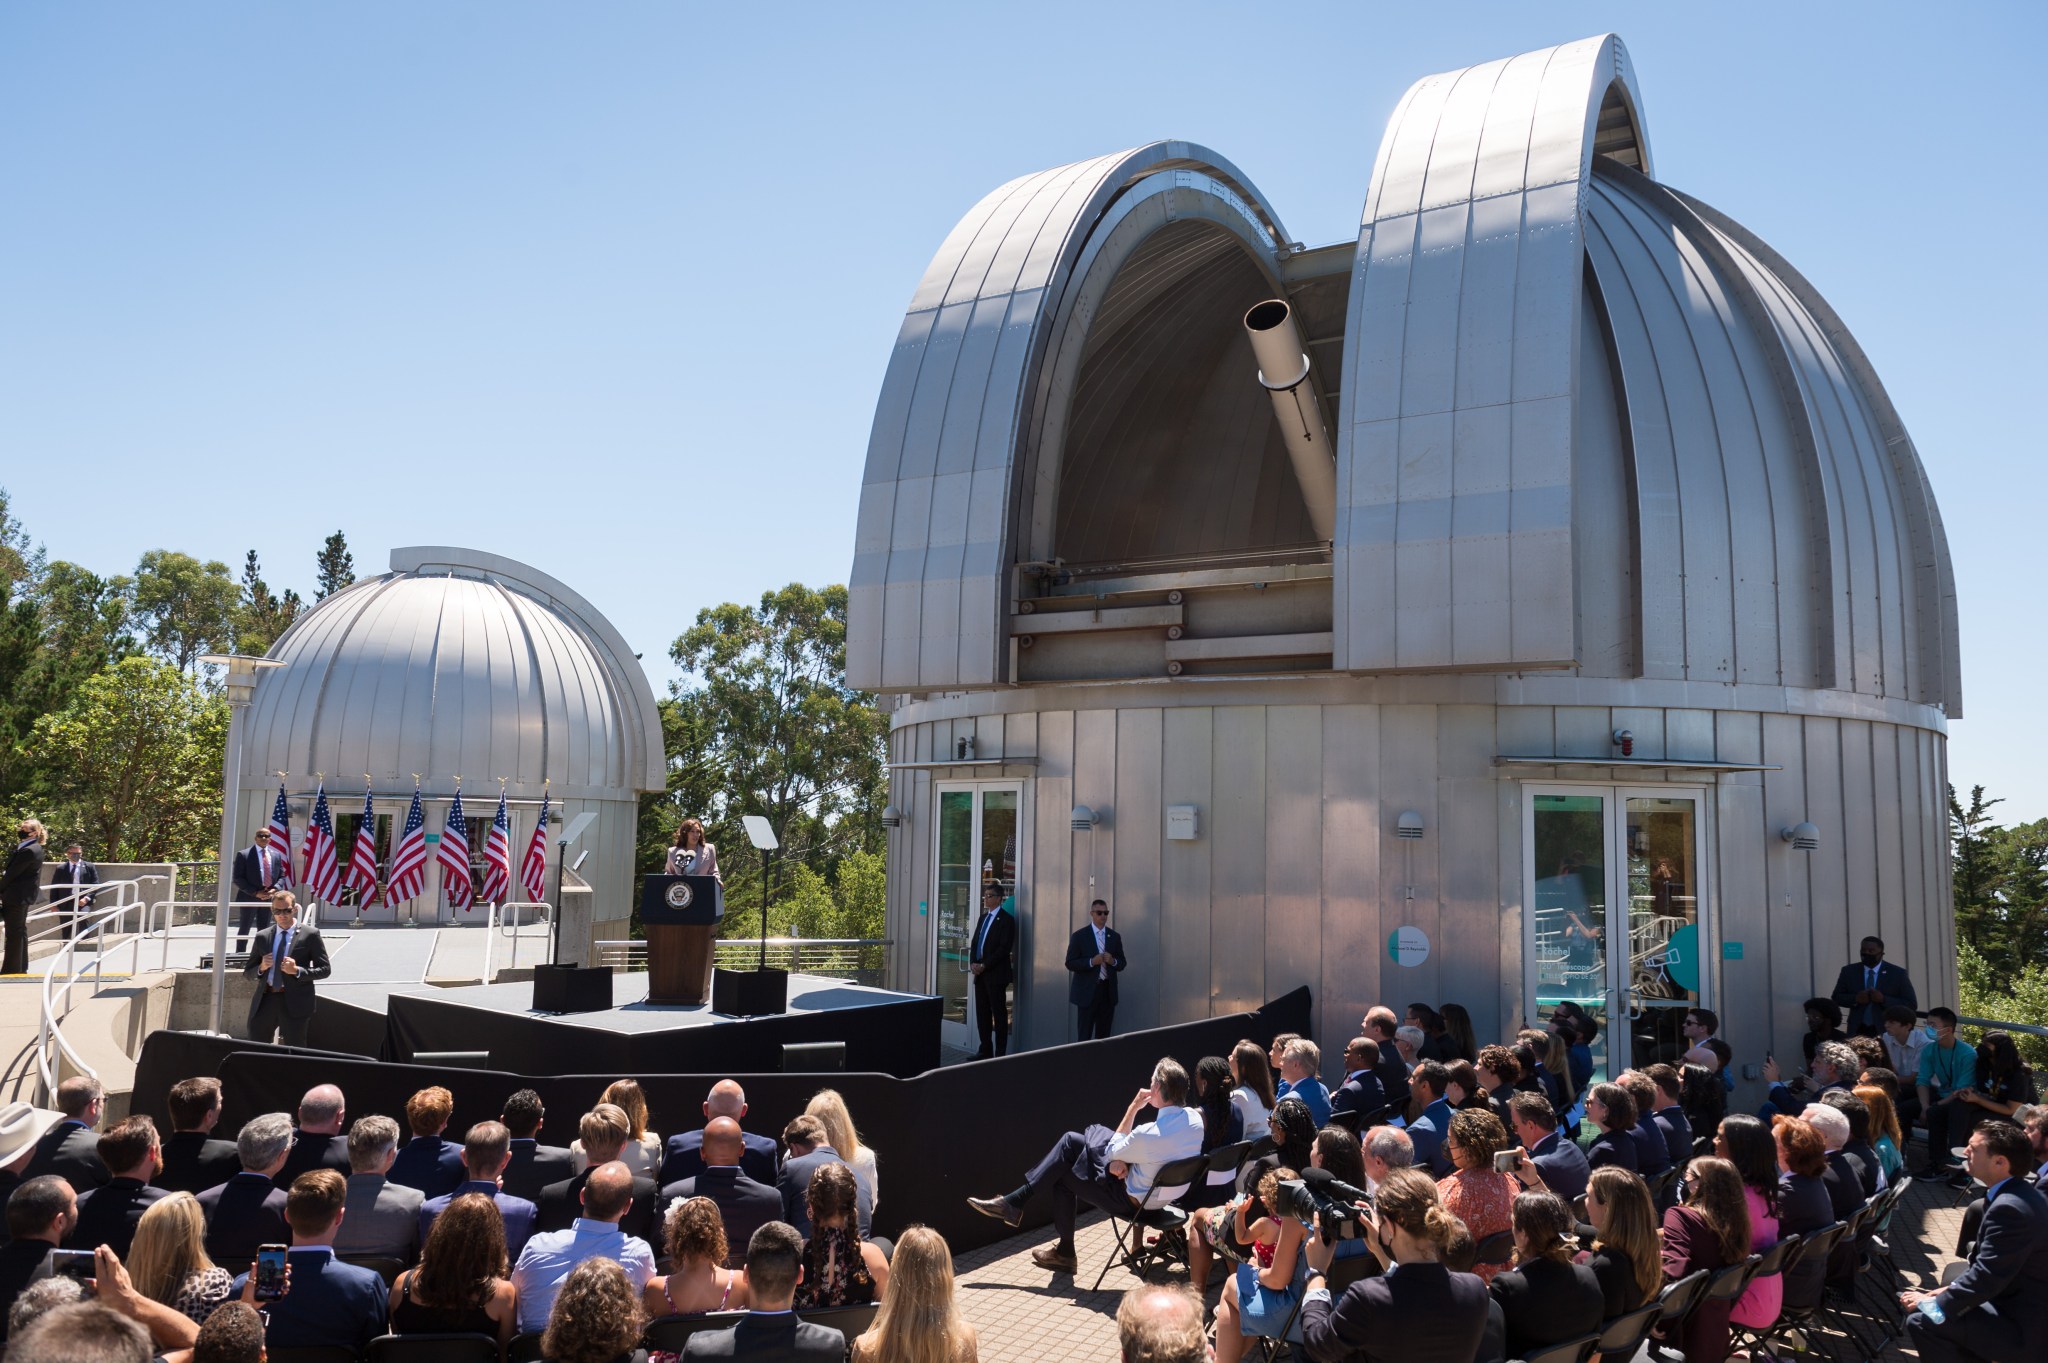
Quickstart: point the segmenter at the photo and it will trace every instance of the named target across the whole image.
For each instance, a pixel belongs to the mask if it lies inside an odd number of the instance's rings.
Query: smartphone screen
[[[58,1249],[49,1252],[50,1271],[53,1276],[68,1276],[79,1280],[92,1279],[95,1275],[95,1256],[92,1250],[72,1250]]]
[[[1513,1174],[1520,1165],[1520,1149],[1496,1151],[1493,1157],[1493,1167],[1495,1172],[1505,1174]]]
[[[255,1270],[255,1299],[266,1301],[275,1300],[283,1295],[286,1265],[287,1246],[279,1244],[260,1245]]]

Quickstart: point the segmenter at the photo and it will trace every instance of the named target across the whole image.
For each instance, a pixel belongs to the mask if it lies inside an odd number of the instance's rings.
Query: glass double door
[[[1709,928],[1700,915],[1705,893],[1704,792],[1694,789],[1530,785],[1525,788],[1525,967],[1534,1025],[1543,1026],[1560,1007],[1580,1008],[1600,1024],[1592,1047],[1595,1079],[1656,1062],[1674,1063],[1688,1046],[1681,1031],[1685,1009],[1703,1004]]]
[[[971,991],[972,943],[981,913],[984,886],[998,887],[1015,926],[1020,922],[1016,894],[1021,829],[1022,787],[1020,782],[942,784],[937,791],[938,810],[933,945],[930,990],[942,999],[942,1038],[947,1045],[973,1050],[979,1045]],[[1014,1011],[1014,983],[1005,992]]]

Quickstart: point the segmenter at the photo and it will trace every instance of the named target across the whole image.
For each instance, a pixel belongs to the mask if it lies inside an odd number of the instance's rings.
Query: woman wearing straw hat
[[[39,1139],[61,1115],[54,1111],[35,1107],[28,1103],[17,1101],[0,1106],[0,1208],[21,1183],[23,1172],[34,1157]]]

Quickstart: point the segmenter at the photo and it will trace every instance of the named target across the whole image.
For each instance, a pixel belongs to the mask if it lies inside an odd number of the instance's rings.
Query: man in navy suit
[[[226,1182],[240,1169],[236,1143],[211,1137],[221,1113],[221,1087],[218,1079],[209,1076],[184,1079],[170,1087],[167,1104],[174,1131],[162,1147],[162,1167],[153,1182],[168,1191],[199,1192]]]
[[[1380,1063],[1379,1046],[1370,1037],[1360,1036],[1347,1043],[1344,1054],[1345,1079],[1331,1097],[1331,1112],[1352,1112],[1362,1117],[1386,1108],[1387,1100],[1376,1071]]]
[[[778,1186],[783,1206],[783,1219],[808,1238],[811,1229],[807,1195],[812,1175],[827,1163],[847,1163],[829,1143],[822,1123],[815,1117],[800,1115],[785,1126],[784,1139],[789,1153],[783,1164]],[[860,1235],[865,1239],[869,1234],[872,1205],[872,1189],[858,1170],[854,1170],[856,1185],[856,1214]]]
[[[783,1216],[783,1198],[775,1186],[752,1179],[741,1166],[744,1149],[740,1127],[731,1117],[718,1117],[709,1122],[704,1130],[702,1148],[705,1165],[696,1175],[662,1186],[660,1197],[661,1215],[677,1200],[698,1196],[708,1197],[718,1206],[726,1229],[729,1254],[728,1268],[744,1268],[748,1242],[754,1230]]]
[[[129,1252],[139,1220],[150,1205],[171,1194],[165,1189],[149,1185],[161,1165],[160,1146],[153,1119],[138,1113],[122,1120],[98,1139],[98,1156],[113,1174],[109,1182],[78,1197],[78,1215],[65,1247],[90,1250],[104,1244],[124,1260]]]
[[[1109,925],[1109,908],[1105,900],[1097,899],[1090,904],[1090,923],[1071,935],[1064,964],[1070,973],[1070,1003],[1077,1008],[1078,1040],[1109,1037],[1119,993],[1117,977],[1127,966],[1120,935]]]
[[[260,834],[254,844],[235,855],[232,865],[232,882],[235,899],[242,904],[238,917],[236,952],[246,951],[250,934],[262,926],[267,913],[265,907],[276,889],[290,882],[289,859],[269,848],[266,835]]]
[[[1671,1163],[1682,1168],[1692,1159],[1695,1136],[1680,1101],[1681,1080],[1676,1068],[1665,1064],[1653,1064],[1643,1071],[1655,1085],[1657,1102],[1651,1114],[1652,1120],[1664,1136]]]
[[[1869,935],[1860,944],[1860,960],[1843,966],[1830,998],[1844,1010],[1846,1028],[1852,1036],[1881,1036],[1883,1031],[1883,1014],[1887,1007],[1900,1006],[1917,1010],[1917,995],[1909,976],[1902,968],[1884,961],[1885,945],[1881,939]]]
[[[534,1230],[537,1212],[536,1203],[501,1191],[500,1178],[510,1156],[510,1135],[501,1122],[489,1121],[472,1126],[466,1135],[463,1152],[468,1179],[446,1195],[424,1200],[419,1217],[419,1242],[425,1246],[435,1219],[459,1196],[474,1193],[491,1198],[502,1215],[508,1255],[515,1260]]]
[[[348,1143],[345,1133],[346,1117],[345,1099],[341,1090],[333,1084],[321,1084],[307,1091],[298,1108],[298,1125],[294,1132],[294,1145],[275,1181],[279,1189],[288,1190],[299,1175],[317,1168],[333,1169],[347,1177],[350,1171]]]
[[[1434,1176],[1441,1177],[1450,1171],[1451,1161],[1444,1145],[1453,1112],[1446,1095],[1449,1078],[1447,1069],[1440,1061],[1428,1060],[1419,1063],[1410,1075],[1411,1093],[1423,1110],[1407,1128],[1414,1147],[1416,1167],[1428,1169]]]
[[[1967,1264],[1955,1266],[1938,1292],[1902,1291],[1898,1301],[1910,1311],[1906,1322],[1921,1359],[1934,1363],[1973,1358],[1995,1363],[2048,1356],[2048,1199],[2027,1180],[2035,1161],[2026,1133],[2009,1122],[1993,1120],[1980,1125],[1968,1140],[1966,1166],[1971,1175],[1986,1184],[1986,1212]],[[1930,1304],[1943,1317],[1938,1323],[1928,1311]]]
[[[454,1110],[452,1094],[445,1087],[433,1086],[416,1092],[406,1103],[406,1116],[412,1139],[399,1151],[387,1176],[389,1182],[419,1190],[425,1198],[438,1197],[450,1192],[466,1178],[462,1147],[442,1137]]]
[[[215,1263],[238,1272],[254,1259],[260,1244],[282,1242],[289,1232],[285,1217],[287,1194],[271,1182],[291,1149],[292,1129],[290,1116],[273,1112],[252,1119],[241,1128],[236,1143],[242,1170],[224,1183],[196,1194],[206,1220],[205,1249]]]
[[[689,1130],[670,1137],[666,1143],[664,1160],[656,1177],[662,1187],[696,1176],[706,1167],[700,1150],[705,1130]],[[741,1170],[756,1182],[773,1185],[778,1178],[779,1148],[772,1138],[744,1133],[744,1152],[739,1162]],[[723,1079],[714,1085],[701,1108],[707,1123],[723,1116],[742,1126],[749,1107],[742,1086],[731,1079]]]
[[[290,1227],[289,1286],[284,1296],[268,1304],[269,1321],[265,1341],[268,1350],[336,1348],[361,1353],[373,1338],[385,1332],[388,1298],[385,1283],[378,1273],[342,1262],[336,1255],[332,1243],[345,1213],[346,1179],[332,1170],[320,1169],[301,1175],[290,1191],[285,1216]],[[246,1271],[233,1284],[238,1295],[247,1284]]]
[[[517,1091],[506,1099],[500,1119],[510,1134],[510,1156],[500,1182],[506,1192],[537,1203],[541,1189],[572,1177],[576,1173],[569,1148],[539,1144],[538,1136],[544,1124],[544,1107],[538,1093],[529,1088]]]
[[[1543,1094],[1525,1091],[1516,1094],[1508,1101],[1514,1132],[1538,1170],[1545,1187],[1570,1203],[1585,1192],[1590,1178],[1589,1162],[1581,1147],[1560,1135],[1555,1110]]]
[[[97,1126],[104,1111],[104,1089],[100,1081],[89,1076],[74,1076],[59,1083],[54,1103],[63,1116],[37,1141],[36,1152],[22,1174],[24,1181],[49,1174],[65,1178],[79,1195],[107,1183],[112,1175],[99,1158]]]
[[[795,1300],[797,1284],[804,1280],[804,1238],[791,1226],[771,1220],[747,1243],[747,1291],[750,1301],[746,1317],[729,1330],[704,1330],[683,1341],[683,1358],[752,1358],[784,1363],[800,1363],[813,1358],[819,1363],[838,1363],[846,1357],[846,1336],[830,1327],[799,1320],[791,1307]]]
[[[969,942],[969,968],[972,978],[979,1044],[976,1058],[984,1059],[1007,1054],[1010,1027],[1008,990],[1015,978],[1014,955],[1016,939],[1016,919],[1006,904],[1001,884],[990,882],[983,886],[982,912],[971,931]]]
[[[55,864],[48,890],[49,902],[63,908],[63,937],[68,940],[72,934],[74,921],[93,907],[93,896],[88,887],[99,884],[100,878],[95,866],[82,858],[82,844],[74,842],[67,847],[65,860]]]

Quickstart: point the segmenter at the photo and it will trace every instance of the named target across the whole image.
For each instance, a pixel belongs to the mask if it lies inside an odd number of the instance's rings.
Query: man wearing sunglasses
[[[1090,906],[1089,924],[1078,929],[1070,938],[1065,963],[1070,975],[1070,1001],[1077,1009],[1079,1041],[1110,1036],[1118,994],[1117,976],[1127,966],[1120,934],[1109,926],[1109,907],[1103,899],[1095,899]]]

